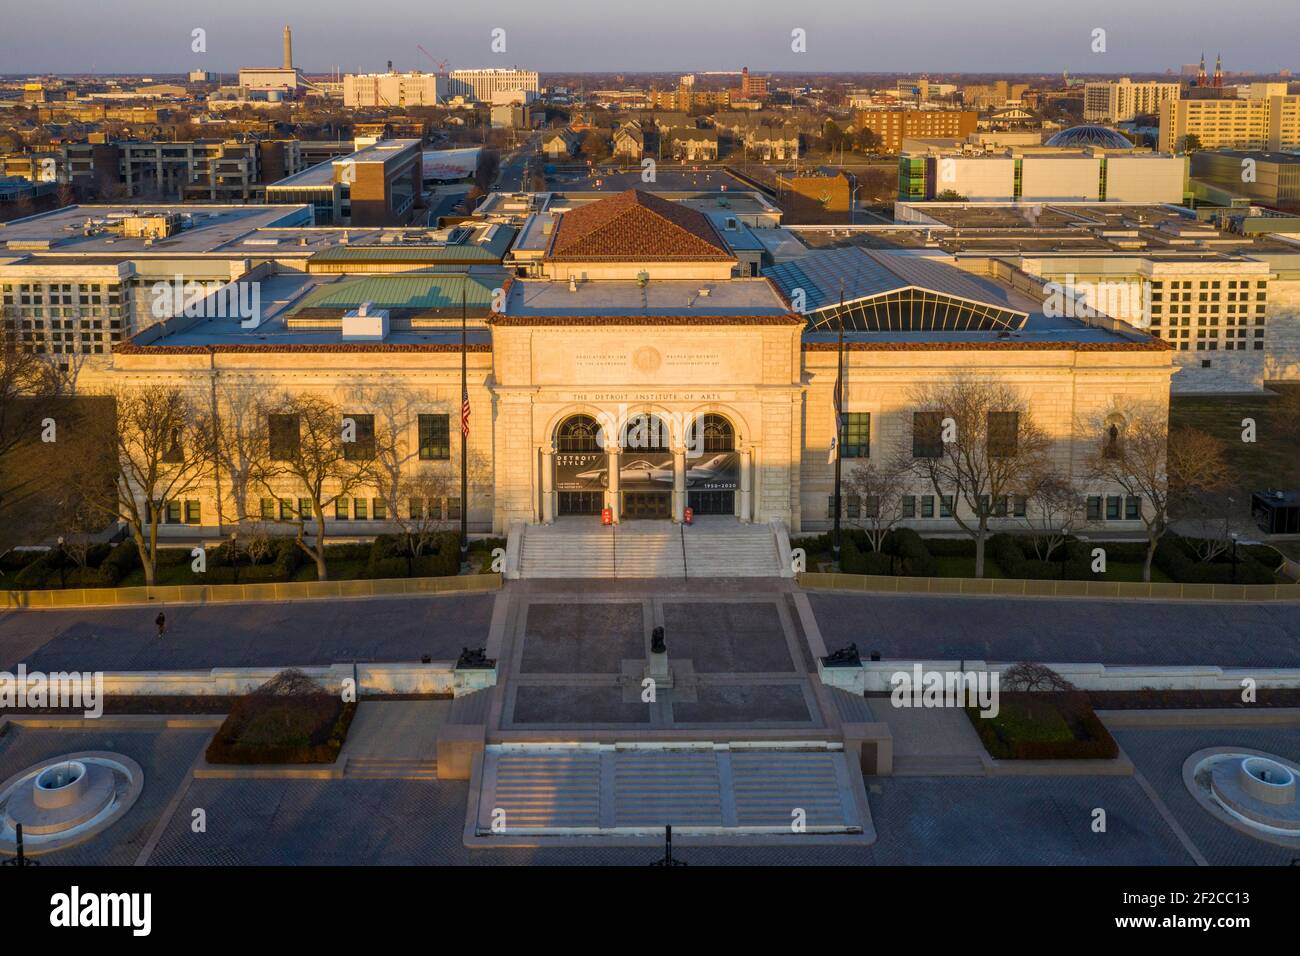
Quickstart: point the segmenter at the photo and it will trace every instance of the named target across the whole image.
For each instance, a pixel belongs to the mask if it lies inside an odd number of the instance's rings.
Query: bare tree
[[[1025,522],[1038,559],[1045,562],[1051,560],[1054,552],[1065,543],[1074,528],[1083,506],[1083,497],[1067,478],[1051,470],[1031,475],[1025,489],[1026,505]]]
[[[296,544],[315,562],[319,581],[329,578],[325,557],[327,509],[339,499],[351,497],[354,492],[375,482],[375,445],[373,431],[367,432],[356,419],[345,420],[344,411],[325,399],[310,395],[284,396],[264,406],[255,419],[253,434],[244,439],[249,452],[249,479],[276,501],[281,520],[293,525]],[[309,501],[311,514],[306,514],[297,499]],[[309,543],[307,528],[309,521],[314,525]]]
[[[404,540],[404,549],[408,564],[408,575],[414,575],[414,563],[434,541],[438,534],[451,528],[451,522],[442,510],[443,498],[454,497],[455,485],[450,474],[443,471],[423,470],[415,475],[404,479],[398,484],[389,508],[394,523],[398,525]]]
[[[0,328],[0,420],[0,519],[4,537],[10,537],[24,525],[30,525],[30,501],[50,488],[49,454],[51,438],[57,438],[58,428],[69,425],[73,408],[54,365],[44,356],[24,348],[16,333]],[[16,310],[6,309],[4,318],[16,318]],[[55,431],[47,432],[51,422]]]
[[[1142,502],[1139,513],[1147,534],[1148,544],[1144,562],[1143,580],[1149,583],[1155,551],[1169,526],[1171,502],[1186,501],[1198,494],[1212,493],[1224,488],[1228,468],[1223,441],[1192,427],[1169,428],[1166,409],[1158,405],[1143,405],[1129,410],[1117,419],[1091,422],[1089,426],[1097,436],[1097,443],[1086,462],[1091,479],[1119,489]]]
[[[168,506],[199,490],[210,472],[210,420],[181,389],[159,384],[113,392],[110,402],[94,402],[79,420],[76,439],[61,448],[61,473],[70,484],[78,508],[107,520],[123,520],[139,552],[147,586],[155,583],[159,527]]]
[[[845,481],[848,494],[857,498],[859,503],[859,516],[855,521],[865,532],[873,551],[880,552],[889,533],[903,518],[903,497],[907,487],[908,473],[906,465],[898,461],[889,460],[882,462],[869,461],[855,465]]]
[[[1030,477],[1045,471],[1049,440],[1036,424],[1027,401],[1014,387],[1001,383],[962,375],[943,383],[918,387],[911,394],[913,404],[919,409],[909,424],[905,440],[911,440],[909,471],[929,483],[937,496],[954,495],[953,519],[974,540],[976,547],[975,577],[983,577],[990,518],[1007,516],[1010,497],[1025,494]]]
[[[1014,692],[1070,692],[1076,690],[1076,686],[1057,672],[1042,664],[1028,661],[1017,663],[1002,673],[1001,684],[1006,690]]]

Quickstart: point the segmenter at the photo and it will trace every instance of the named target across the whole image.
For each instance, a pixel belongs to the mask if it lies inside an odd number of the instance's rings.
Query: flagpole
[[[465,408],[468,401],[467,378],[467,307],[466,303],[468,276],[465,275],[462,282],[461,365],[461,380],[462,392],[461,413],[460,470],[461,499],[460,516],[460,547],[462,560],[468,553],[467,528],[468,501],[467,494],[467,420],[465,414]]]
[[[843,367],[844,321],[843,315],[844,297],[843,283],[841,281],[838,315],[837,374],[835,388],[835,431],[834,438],[835,448],[834,475],[833,560],[837,571],[839,567],[841,544],[841,471],[843,428]]]

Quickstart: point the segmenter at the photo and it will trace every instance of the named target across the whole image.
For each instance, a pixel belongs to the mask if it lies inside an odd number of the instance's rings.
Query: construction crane
[[[446,75],[448,65],[448,61],[444,60],[438,60],[421,45],[417,43],[417,49],[429,59],[435,66],[436,70],[439,75]]]

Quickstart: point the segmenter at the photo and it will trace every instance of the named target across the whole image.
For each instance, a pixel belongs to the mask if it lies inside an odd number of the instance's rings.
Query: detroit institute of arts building
[[[1167,409],[1173,364],[1167,343],[1118,322],[1053,317],[1033,283],[1011,283],[931,257],[845,244],[780,250],[774,262],[755,253],[773,245],[741,194],[685,197],[630,191],[565,203],[555,196],[525,196],[518,227],[472,221],[439,238],[311,228],[310,211],[299,207],[207,208],[170,240],[96,247],[91,229],[62,259],[42,249],[11,265],[48,289],[66,283],[74,297],[96,287],[116,296],[125,316],[145,312],[151,282],[178,272],[259,283],[261,320],[254,328],[237,316],[178,314],[117,336],[80,374],[83,391],[178,384],[233,418],[251,397],[313,393],[365,424],[382,423],[400,438],[402,474],[446,474],[445,516],[459,518],[463,300],[469,330],[464,351],[469,403],[467,520],[470,532],[504,534],[519,523],[616,520],[682,521],[686,510],[813,533],[830,526],[834,468],[831,461],[837,359],[844,356],[842,464],[884,455],[911,432],[916,389],[964,374],[1007,382],[1022,394],[1038,426],[1050,436],[1058,466],[1088,499],[1089,516],[1116,530],[1136,530],[1142,504],[1087,482],[1084,464],[1099,439],[1084,422],[1115,420],[1138,407]],[[274,504],[219,468],[204,490],[165,504],[165,533],[188,537],[227,534],[246,520],[282,520],[297,498],[291,487]],[[391,509],[407,507],[379,488],[355,492],[329,506],[327,519],[335,534],[362,535],[390,529]],[[950,509],[965,506],[919,484],[902,510],[921,531],[955,531]],[[994,524],[1022,522],[1020,503],[1001,503]]]

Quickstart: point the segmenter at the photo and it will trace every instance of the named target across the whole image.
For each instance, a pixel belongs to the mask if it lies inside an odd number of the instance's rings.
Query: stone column
[[[620,521],[620,486],[621,450],[619,446],[615,445],[608,448],[608,482],[606,494],[606,506],[611,509],[615,523]]]
[[[749,522],[753,520],[751,477],[751,467],[752,451],[748,447],[739,451],[739,521],[744,522]]]
[[[680,523],[684,520],[684,513],[687,502],[686,473],[687,466],[685,449],[680,447],[673,450],[673,482],[672,513],[673,521]]]
[[[541,522],[548,525],[554,521],[556,510],[556,500],[554,488],[554,456],[552,447],[546,446],[541,449],[540,459],[541,463]]]

